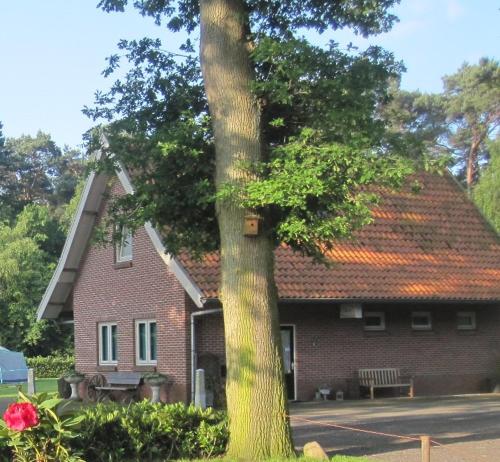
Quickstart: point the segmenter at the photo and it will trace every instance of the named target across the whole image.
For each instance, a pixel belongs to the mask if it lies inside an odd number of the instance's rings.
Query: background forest
[[[0,127],[0,345],[10,349],[22,351],[29,356],[72,351],[71,327],[46,321],[36,322],[36,310],[51,277],[61,251],[77,202],[76,190],[84,172],[84,160],[81,152],[68,148],[60,149],[49,135],[39,131],[35,136],[23,136],[19,138],[5,138]]]

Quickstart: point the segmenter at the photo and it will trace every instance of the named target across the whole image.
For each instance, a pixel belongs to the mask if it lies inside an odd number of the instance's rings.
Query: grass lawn
[[[36,389],[37,393],[46,392],[57,392],[57,378],[48,378],[46,379],[36,379]],[[0,398],[13,398],[17,397],[18,385],[8,385],[2,384],[0,387]],[[22,384],[22,391],[25,392],[27,391],[27,384]]]

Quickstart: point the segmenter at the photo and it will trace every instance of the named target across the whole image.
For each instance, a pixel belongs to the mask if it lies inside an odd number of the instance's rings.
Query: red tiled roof
[[[328,267],[317,263],[283,245],[276,250],[276,281],[281,299],[315,299],[374,300],[378,299],[455,300],[500,300],[500,242],[497,235],[485,222],[477,210],[450,175],[419,174],[418,178],[423,187],[419,193],[413,193],[409,187],[399,191],[382,193],[382,202],[373,212],[374,222],[356,233],[352,240],[338,241],[326,255],[333,265]],[[219,279],[219,254],[213,253],[196,262],[185,255],[178,258],[207,298],[216,298]]]

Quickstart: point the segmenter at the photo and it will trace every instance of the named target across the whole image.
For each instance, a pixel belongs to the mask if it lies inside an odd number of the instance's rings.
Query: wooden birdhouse
[[[257,215],[250,214],[245,216],[244,229],[244,235],[248,237],[254,237],[258,235],[259,235],[260,229],[260,217]]]

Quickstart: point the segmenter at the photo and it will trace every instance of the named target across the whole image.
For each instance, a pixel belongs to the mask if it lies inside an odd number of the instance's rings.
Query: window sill
[[[117,364],[115,365],[98,365],[96,369],[97,372],[114,372],[118,370],[118,368]]]
[[[118,269],[129,268],[133,266],[132,262],[130,259],[129,261],[115,262],[114,267],[114,269]]]
[[[133,371],[136,372],[156,372],[157,370],[157,369],[156,365],[136,365],[133,367]]]

